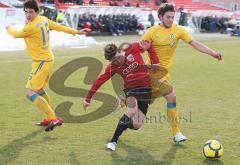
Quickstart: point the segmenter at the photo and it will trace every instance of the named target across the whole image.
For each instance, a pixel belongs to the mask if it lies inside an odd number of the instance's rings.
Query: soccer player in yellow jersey
[[[159,59],[160,67],[159,71],[155,72],[150,72],[151,82],[153,93],[153,98],[156,98],[160,96],[164,96],[167,102],[167,112],[168,120],[171,126],[173,135],[173,142],[181,142],[187,140],[187,139],[181,132],[178,125],[178,115],[176,107],[176,98],[174,90],[168,82],[169,80],[169,70],[172,64],[173,60],[173,56],[179,40],[182,39],[186,43],[190,44],[194,48],[200,52],[207,54],[218,60],[222,60],[222,55],[219,53],[209,48],[202,43],[193,39],[188,33],[185,29],[173,23],[175,12],[174,5],[166,3],[159,7],[158,16],[161,22],[161,23],[152,27],[148,29],[142,37],[141,40],[147,40],[151,42],[156,53]],[[148,60],[148,64],[152,61]]]
[[[63,122],[62,120],[57,118],[53,110],[50,105],[49,97],[44,89],[47,86],[50,72],[51,72],[53,65],[54,56],[49,43],[49,30],[53,30],[60,31],[71,34],[75,35],[76,34],[87,34],[91,29],[83,29],[78,31],[69,27],[63,26],[56,23],[52,21],[45,17],[39,15],[39,8],[37,2],[33,0],[29,0],[24,3],[24,9],[27,22],[23,29],[19,31],[15,30],[9,26],[6,27],[8,33],[12,36],[16,38],[24,38],[26,44],[27,50],[33,61],[32,64],[32,68],[26,87],[26,95],[45,115],[45,119],[38,124],[41,126],[47,126],[45,130],[50,132],[55,126],[60,126]]]

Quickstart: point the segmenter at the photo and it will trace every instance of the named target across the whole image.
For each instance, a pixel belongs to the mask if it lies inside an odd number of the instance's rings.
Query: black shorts
[[[127,98],[131,96],[135,97],[137,99],[138,107],[143,113],[146,116],[149,105],[151,103],[152,89],[149,87],[135,87],[137,88],[124,89],[124,90],[126,97]]]

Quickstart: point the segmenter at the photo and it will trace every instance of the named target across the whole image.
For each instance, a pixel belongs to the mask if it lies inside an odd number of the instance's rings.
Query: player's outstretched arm
[[[6,26],[7,33],[13,37],[16,38],[23,38],[29,36],[31,34],[31,30],[25,26],[22,30],[16,30],[14,29],[10,26]]]
[[[211,49],[202,43],[198,41],[194,40],[193,39],[190,43],[191,46],[197,50],[203,53],[207,54],[220,61],[221,59],[222,61],[222,54]]]
[[[83,108],[84,113],[89,105],[90,105],[92,96],[93,96],[102,85],[111,78],[112,75],[113,77],[114,72],[113,70],[113,74],[111,73],[112,69],[111,70],[111,65],[109,64],[106,68],[104,73],[98,77],[92,85],[91,89],[89,90],[85,99],[84,98],[83,107]]]
[[[87,34],[91,32],[91,29],[85,28],[78,31],[76,29],[62,25],[59,24],[49,19],[48,20],[50,30],[56,30],[54,31],[64,32],[66,33],[76,35],[74,34],[82,35]]]
[[[145,51],[146,50],[148,51],[148,55],[150,59],[152,62],[151,61],[152,65],[149,67],[151,67],[153,71],[157,71],[159,68],[159,60],[155,52],[153,46],[152,48],[152,43],[150,41],[146,40],[143,40],[139,42],[141,49]]]
[[[90,33],[91,31],[92,30],[88,28],[84,28],[80,30],[76,33],[79,35],[85,35]]]
[[[87,107],[91,104],[85,100],[83,102],[83,112],[86,112]]]

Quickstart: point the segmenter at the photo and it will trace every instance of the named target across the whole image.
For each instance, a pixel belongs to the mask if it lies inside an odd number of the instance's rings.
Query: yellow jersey
[[[175,24],[173,24],[171,28],[165,28],[159,25],[156,25],[148,29],[142,37],[141,40],[147,40],[151,42],[154,49],[158,57],[160,64],[160,66],[168,70],[171,66],[173,62],[173,56],[178,43],[178,40],[181,39],[186,43],[190,43],[192,40],[192,38],[184,28]],[[147,64],[150,64],[150,60],[148,60]]]
[[[50,46],[49,39],[49,30],[54,30],[63,32],[75,35],[77,32],[77,30],[56,23],[56,22],[52,21],[47,18],[43,16],[37,16],[34,20],[26,24],[22,30],[17,31],[10,27],[7,31],[10,35],[16,38],[24,38],[26,45],[27,50],[29,54],[34,61],[39,61],[43,60],[46,61],[50,61],[54,59],[54,57]]]

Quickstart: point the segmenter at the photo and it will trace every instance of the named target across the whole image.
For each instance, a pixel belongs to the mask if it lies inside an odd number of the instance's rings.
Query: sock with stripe
[[[167,112],[168,120],[170,124],[172,131],[173,135],[174,135],[178,132],[180,132],[180,130],[178,126],[179,121],[178,114],[176,106],[176,103],[167,103]]]
[[[52,120],[56,119],[56,117],[55,113],[52,109],[48,103],[43,97],[36,93],[32,95],[29,99],[45,114],[47,120]]]
[[[49,96],[46,91],[42,90],[43,91],[38,92],[39,95],[45,99],[48,103],[50,106],[50,100]]]

